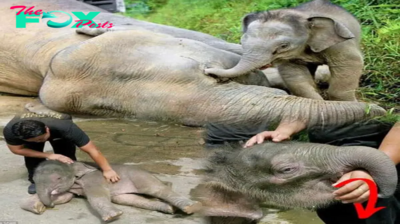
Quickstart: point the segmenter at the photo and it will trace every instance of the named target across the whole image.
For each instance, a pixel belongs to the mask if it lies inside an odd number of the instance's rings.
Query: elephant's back
[[[73,80],[80,80],[89,79],[98,82],[104,82],[110,85],[115,84],[117,85],[131,83],[136,81],[147,82],[151,81],[156,82],[164,81],[174,83],[203,83],[212,84],[217,83],[215,79],[205,75],[203,71],[205,67],[214,65],[222,67],[232,67],[240,60],[239,56],[233,53],[215,48],[203,43],[197,41],[180,38],[175,38],[167,35],[154,33],[149,31],[139,31],[122,31],[106,33],[69,47],[61,51],[53,60],[51,65],[53,73],[50,78]]]

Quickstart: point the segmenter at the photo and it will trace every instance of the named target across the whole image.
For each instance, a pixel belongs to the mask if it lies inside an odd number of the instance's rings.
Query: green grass
[[[340,5],[357,17],[361,21],[363,32],[362,47],[365,60],[365,69],[360,84],[359,97],[366,101],[376,102],[387,109],[396,108],[392,113],[398,113],[400,101],[400,6],[397,0],[332,0],[332,2]],[[251,12],[294,6],[307,1],[303,0],[187,0],[125,0],[128,7],[126,15],[143,20],[207,33],[231,42],[238,43],[241,35],[241,17]]]

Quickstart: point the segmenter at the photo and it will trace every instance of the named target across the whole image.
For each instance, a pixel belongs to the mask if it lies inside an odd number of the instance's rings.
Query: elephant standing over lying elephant
[[[41,214],[45,211],[46,207],[53,207],[58,204],[66,203],[72,199],[74,194],[85,196],[88,200],[92,208],[101,216],[104,221],[110,221],[115,219],[122,215],[122,211],[113,206],[111,202],[118,204],[131,206],[168,213],[174,213],[175,207],[179,208],[186,213],[190,214],[200,209],[201,203],[193,201],[172,191],[170,187],[165,185],[158,179],[146,171],[135,168],[131,166],[121,165],[113,165],[113,169],[121,176],[121,180],[116,183],[107,183],[99,170],[84,163],[78,162],[71,164],[67,164],[57,161],[45,161],[38,166],[33,177],[36,184],[37,193],[21,203],[21,208],[37,214]],[[164,201],[157,201],[151,200],[136,194],[143,194],[162,199]]]
[[[201,126],[207,122],[242,123],[277,122],[281,121],[300,120],[309,126],[334,124],[338,125],[351,123],[371,117],[386,114],[382,108],[364,103],[323,101],[290,96],[281,90],[266,87],[250,81],[243,81],[246,85],[231,80],[221,83],[215,78],[203,75],[206,66],[225,68],[232,67],[240,61],[240,55],[217,47],[214,41],[208,41],[211,37],[204,37],[204,42],[198,41],[197,32],[180,30],[176,33],[173,28],[154,29],[158,25],[146,26],[132,19],[108,13],[101,13],[93,19],[97,22],[110,22],[116,25],[136,24],[137,30],[110,32],[94,37],[76,33],[75,29],[68,27],[55,29],[48,27],[43,19],[38,23],[28,23],[26,28],[16,28],[16,11],[9,9],[13,4],[28,5],[33,1],[16,0],[0,1],[0,18],[3,24],[0,28],[0,91],[23,95],[38,95],[42,103],[49,109],[64,113],[81,114],[110,117],[133,117],[156,120],[168,120],[183,124]],[[35,7],[44,11],[61,10],[65,12],[80,11],[86,14],[90,11],[102,11],[98,8],[73,0],[45,0],[35,2]],[[219,45],[229,48],[232,44],[217,40]],[[249,72],[248,77],[262,77]],[[64,20],[63,13],[57,19]],[[35,107],[29,107],[35,113]]]
[[[243,18],[243,35],[241,39],[243,50],[243,55],[240,61],[236,66],[226,69],[211,67],[204,70],[208,74],[213,74],[220,77],[235,77],[272,63],[278,68],[279,72],[292,94],[313,99],[322,99],[321,95],[316,91],[315,84],[312,77],[318,65],[327,64],[331,73],[331,77],[327,93],[330,100],[349,101],[356,101],[355,93],[363,70],[363,56],[360,48],[361,30],[360,24],[355,17],[341,7],[333,4],[328,0],[314,0],[292,8],[273,10],[249,14]]]
[[[397,172],[393,161],[383,152],[370,147],[360,146],[335,146],[313,143],[304,143],[291,141],[278,143],[268,142],[245,149],[241,147],[218,150],[212,153],[208,160],[208,171],[204,183],[200,184],[190,193],[203,204],[202,214],[209,218],[209,222],[213,224],[236,224],[255,223],[264,216],[259,206],[261,203],[286,208],[304,208],[313,209],[327,206],[335,202],[334,195],[335,188],[332,186],[343,174],[356,169],[364,169],[372,176],[379,189],[379,196],[384,198],[393,195],[397,186]]]

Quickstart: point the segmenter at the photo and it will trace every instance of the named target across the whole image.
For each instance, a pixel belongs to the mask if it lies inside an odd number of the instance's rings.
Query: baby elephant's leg
[[[124,194],[120,195],[114,196],[112,198],[112,202],[117,204],[130,206],[151,210],[158,211],[166,213],[173,214],[174,212],[174,208],[170,205],[166,203],[159,201],[155,201],[148,199],[145,198],[141,196],[132,194]]]
[[[191,214],[197,211],[201,208],[202,204],[199,202],[190,200],[190,199],[174,192],[170,187],[166,186],[160,181],[154,177],[154,178],[151,184],[148,185],[152,187],[150,187],[141,189],[138,189],[141,193],[156,197],[162,199],[167,202],[182,210],[183,211],[188,214]]]
[[[46,206],[41,202],[37,194],[35,194],[25,199],[20,203],[20,207],[25,210],[37,214],[41,214],[46,210]]]
[[[75,196],[71,193],[67,192],[65,193],[54,196],[53,195],[53,199],[54,205],[57,205],[67,203]]]

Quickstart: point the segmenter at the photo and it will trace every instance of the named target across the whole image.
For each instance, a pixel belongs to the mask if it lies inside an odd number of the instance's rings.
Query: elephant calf
[[[356,101],[356,92],[364,65],[362,52],[360,47],[361,35],[361,26],[356,17],[341,7],[332,3],[328,0],[315,0],[290,8],[285,8],[247,14],[242,20],[243,34],[241,38],[241,44],[243,48],[243,56],[236,66],[226,69],[212,67],[205,69],[205,73],[227,78],[240,76],[252,70],[272,65],[276,66],[286,85],[293,95],[314,99],[323,99],[317,90],[313,78],[318,65],[329,65],[331,76],[327,93],[330,100],[341,101]]]
[[[158,179],[146,171],[131,166],[123,165],[112,165],[113,169],[120,175],[121,180],[115,184],[107,183],[99,170],[84,163],[78,162],[69,165],[58,161],[45,161],[39,165],[36,170],[33,178],[36,184],[37,194],[32,196],[21,203],[21,208],[28,211],[38,214],[42,214],[47,207],[54,207],[54,205],[66,203],[72,199],[74,194],[85,196],[94,210],[98,212],[104,221],[110,221],[115,219],[122,215],[122,211],[114,207],[111,202],[118,204],[131,206],[168,213],[174,213],[174,206],[189,214],[193,213],[201,207],[201,203],[191,200],[172,191],[170,187],[165,185]],[[158,201],[150,200],[136,194],[143,194],[156,197],[164,201]]]
[[[208,174],[204,182],[192,190],[192,195],[202,203],[204,207],[199,211],[213,224],[234,224],[255,223],[262,218],[263,214],[259,206],[262,203],[285,208],[304,208],[311,209],[323,207],[335,202],[333,192],[336,188],[332,186],[343,174],[356,169],[364,169],[370,173],[379,188],[379,197],[389,197],[394,193],[397,183],[397,172],[395,166],[388,156],[382,152],[373,148],[361,146],[348,146],[342,147],[313,143],[287,142],[277,143],[268,142],[246,149],[239,148],[218,151],[209,157]]]

